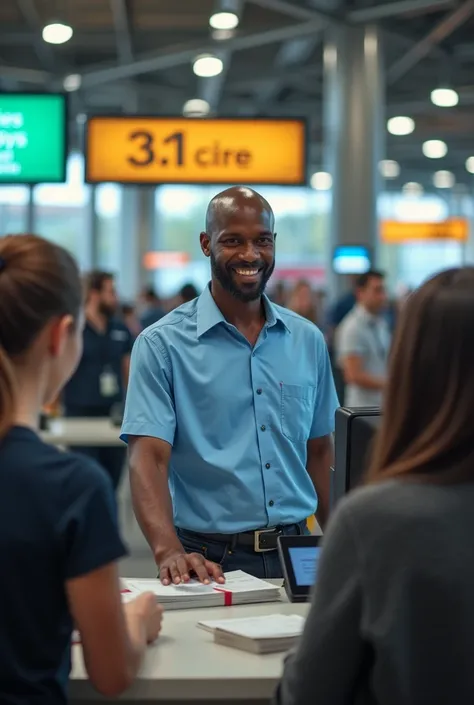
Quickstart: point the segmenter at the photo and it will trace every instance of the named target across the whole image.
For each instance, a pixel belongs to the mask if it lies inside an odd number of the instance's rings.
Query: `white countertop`
[[[74,446],[120,446],[125,447],[119,437],[121,428],[113,426],[111,420],[104,418],[59,418],[50,421],[50,428],[46,431],[40,431],[41,438],[46,442],[54,445],[63,447]]]
[[[157,643],[149,648],[139,677],[124,697],[128,701],[179,701],[184,702],[204,700],[220,701],[263,700],[271,698],[281,674],[285,653],[257,655],[236,649],[215,644],[211,633],[197,627],[197,622],[203,620],[258,616],[277,613],[306,615],[309,605],[288,603],[282,589],[283,600],[279,602],[243,606],[171,611],[165,612],[163,630]],[[73,669],[71,674],[70,697],[72,701],[97,699],[97,695],[88,682],[83,664],[81,647],[75,646],[73,650]]]

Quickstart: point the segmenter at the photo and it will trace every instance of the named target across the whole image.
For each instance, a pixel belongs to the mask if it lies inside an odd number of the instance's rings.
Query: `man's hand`
[[[185,583],[189,582],[193,573],[197,576],[201,583],[208,584],[213,580],[216,582],[223,584],[225,579],[220,565],[205,559],[200,553],[187,553],[183,550],[174,550],[173,552],[166,554],[159,562],[160,579],[164,585]]]

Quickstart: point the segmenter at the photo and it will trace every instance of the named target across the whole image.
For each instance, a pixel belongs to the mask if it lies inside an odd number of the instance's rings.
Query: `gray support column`
[[[134,300],[140,289],[150,281],[150,273],[143,268],[143,257],[153,246],[155,188],[146,186],[136,187],[125,186],[123,191],[120,239],[121,255],[121,266],[118,278],[118,287],[120,295],[123,299]]]
[[[35,229],[35,218],[34,195],[34,187],[29,185],[28,190],[28,199],[26,213],[26,228],[25,232],[30,233],[34,233]]]
[[[96,203],[96,188],[94,185],[90,190],[88,201],[86,207],[86,229],[80,244],[81,249],[79,256],[82,270],[86,272],[90,271],[96,268],[97,264],[97,258],[96,254],[97,248],[97,226]]]
[[[331,173],[333,180],[333,198],[331,228],[331,255],[334,246],[340,244],[363,244],[371,248],[374,256],[378,237],[377,210],[377,197],[380,190],[379,163],[384,153],[384,95],[380,40],[380,34],[376,27],[347,27],[332,27],[328,32],[324,54],[325,86],[324,144],[326,169]],[[344,288],[344,282],[340,280],[332,283],[338,291]]]

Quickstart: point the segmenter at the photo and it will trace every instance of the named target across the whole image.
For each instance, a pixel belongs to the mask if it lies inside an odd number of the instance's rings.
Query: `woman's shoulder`
[[[0,477],[0,483],[5,491],[8,486],[12,487],[16,484],[27,486],[33,490],[49,492],[50,498],[56,489],[79,492],[83,489],[93,490],[97,488],[104,488],[107,484],[107,475],[94,461],[87,457],[79,454],[66,451],[44,442],[39,435],[30,429],[19,427],[14,427],[3,440],[0,446],[0,463],[2,470]]]
[[[336,508],[335,515],[342,517],[355,529],[364,534],[383,529],[384,533],[391,530],[398,530],[404,527],[413,529],[420,525],[425,528],[430,524],[437,524],[444,521],[447,516],[464,515],[465,511],[471,514],[474,507],[474,485],[453,485],[449,486],[404,479],[393,479],[355,489],[342,499]]]

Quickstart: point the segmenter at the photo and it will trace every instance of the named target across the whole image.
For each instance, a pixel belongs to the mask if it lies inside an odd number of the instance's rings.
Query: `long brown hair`
[[[440,273],[427,282],[408,299],[398,324],[390,361],[382,425],[376,441],[371,465],[366,481],[372,483],[391,478],[414,479],[434,483],[458,483],[474,481],[474,267],[453,269]]]
[[[16,235],[0,238],[0,440],[13,425],[16,403],[16,381],[13,362],[27,352],[38,335],[52,318],[67,315],[78,317],[82,303],[82,297],[80,275],[73,257],[64,249],[39,237],[32,235]]]

